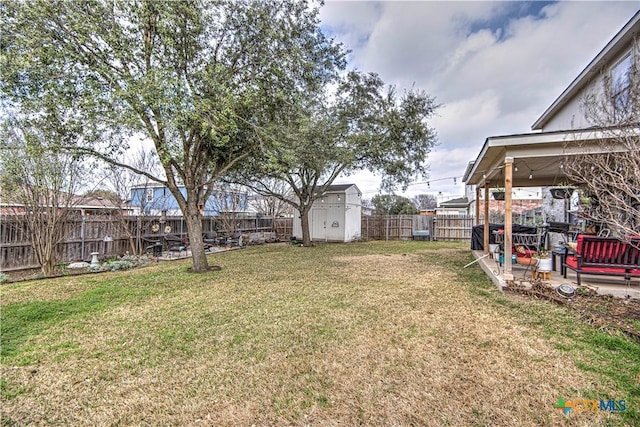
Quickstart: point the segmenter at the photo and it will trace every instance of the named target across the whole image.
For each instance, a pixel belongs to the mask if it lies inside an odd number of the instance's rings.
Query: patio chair
[[[155,257],[161,256],[163,245],[161,241],[152,239],[142,238],[142,241],[144,245],[144,254],[151,254]]]
[[[529,234],[513,233],[512,238],[512,243],[517,252],[529,257],[544,250],[546,236],[546,232],[544,230],[534,234]]]
[[[188,243],[185,239],[175,235],[168,234],[163,237],[167,246],[167,251],[168,249],[170,255],[175,252],[178,252],[178,256],[180,256],[184,250],[185,254],[188,248]]]
[[[548,228],[546,227],[537,228],[537,233],[512,233],[512,254],[529,258],[538,253],[540,253],[546,250],[546,239]],[[496,235],[496,243],[500,245],[500,251],[504,251],[504,235],[498,232]]]
[[[218,235],[216,231],[211,231],[203,233],[203,242],[206,250],[218,244],[219,240],[218,239]]]
[[[571,223],[561,222],[555,222],[549,221],[547,224],[547,233],[559,233],[562,237],[563,243],[566,244],[569,240],[569,231],[571,227]]]
[[[243,246],[243,240],[242,233],[240,232],[235,232],[226,240],[226,244],[232,246],[239,246],[239,247]]]

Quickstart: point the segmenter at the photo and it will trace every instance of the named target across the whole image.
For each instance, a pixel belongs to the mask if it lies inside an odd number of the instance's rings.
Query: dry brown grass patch
[[[442,257],[465,257],[464,251],[424,251],[384,254],[334,255],[328,247],[322,256],[307,257],[295,248],[283,247],[273,263],[242,265],[242,261],[261,253],[258,249],[219,258],[226,267],[220,274],[175,288],[172,292],[145,297],[90,316],[70,319],[33,339],[35,362],[27,366],[3,366],[3,375],[10,384],[23,384],[27,391],[4,403],[6,414],[20,424],[109,425],[435,425],[592,425],[605,421],[603,414],[585,414],[568,419],[552,408],[558,397],[593,389],[615,395],[616,390],[599,376],[581,371],[550,340],[540,337],[540,331],[470,292]]]

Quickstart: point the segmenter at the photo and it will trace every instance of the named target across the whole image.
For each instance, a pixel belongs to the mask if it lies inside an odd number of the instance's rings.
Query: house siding
[[[131,189],[131,195],[130,206],[139,208],[142,214],[147,215],[161,215],[163,211],[169,216],[182,216],[182,212],[176,199],[167,187],[142,187]],[[206,202],[203,211],[203,216],[218,216],[224,211],[230,211],[224,207],[234,206],[234,211],[246,211],[248,208],[248,196],[245,192],[240,194],[234,193],[215,192]],[[149,201],[146,200],[148,191],[153,193],[153,200]],[[180,186],[180,192],[186,199],[186,189]],[[238,203],[234,203],[231,198],[239,195]]]
[[[609,76],[612,68],[622,59],[627,55],[632,55],[632,64],[634,60],[638,63],[640,56],[640,41],[627,43],[618,49],[616,54],[611,54],[600,68],[590,72],[589,79],[584,83],[584,87],[563,105],[559,111],[547,120],[540,130],[544,132],[561,131],[567,130],[589,128],[595,124],[590,123],[585,114],[583,106],[584,98],[587,93],[596,93],[600,99],[604,96],[610,96],[603,92],[604,83],[604,79]]]

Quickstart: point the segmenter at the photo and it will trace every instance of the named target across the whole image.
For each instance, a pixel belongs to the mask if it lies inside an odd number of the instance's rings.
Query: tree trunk
[[[47,218],[45,214],[38,212],[31,216],[27,216],[26,226],[30,237],[30,242],[35,254],[43,275],[47,277],[53,276],[55,272],[55,267],[60,256],[58,244],[62,239],[61,237],[62,231],[61,221],[54,221]],[[54,216],[56,213],[49,213],[49,216]]]
[[[55,261],[51,259],[47,259],[44,263],[41,264],[41,270],[44,276],[46,277],[50,277],[54,276],[55,270]]]
[[[303,247],[308,247],[312,246],[312,240],[310,234],[309,213],[310,208],[306,207],[299,211],[301,220],[302,235],[303,243]]]
[[[193,261],[192,271],[197,272],[202,272],[208,270],[208,262],[206,256],[203,240],[202,218],[197,206],[194,202],[187,201],[187,211],[185,216],[185,220],[189,237],[189,245],[192,255],[192,263]]]
[[[136,256],[142,254],[139,254],[136,247],[135,240],[133,236],[129,236],[129,243],[131,250],[132,255]]]
[[[51,240],[51,236],[45,236],[44,241],[40,242],[40,247],[34,247],[37,254],[38,261],[39,261],[42,273],[46,277],[50,277],[54,275],[58,257],[56,256],[57,244]]]

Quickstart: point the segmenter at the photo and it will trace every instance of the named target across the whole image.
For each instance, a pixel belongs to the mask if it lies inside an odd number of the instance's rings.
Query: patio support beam
[[[473,225],[479,225],[480,223],[480,200],[481,188],[477,186],[476,185],[475,192],[476,190],[475,199],[476,200],[475,207],[475,224]]]
[[[504,178],[505,199],[504,232],[504,251],[505,257],[504,262],[505,268],[505,272],[504,276],[505,280],[513,280],[512,269],[512,221],[512,197],[513,175],[513,169],[514,157],[505,157]]]
[[[483,242],[483,246],[485,255],[489,253],[489,183],[485,181],[484,186],[484,202],[483,206],[484,214],[484,221]]]

